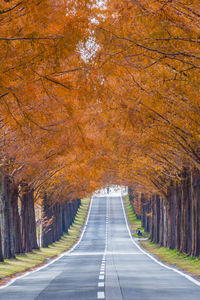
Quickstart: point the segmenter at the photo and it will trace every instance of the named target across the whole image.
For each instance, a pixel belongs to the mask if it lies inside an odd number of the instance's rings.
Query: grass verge
[[[16,259],[7,259],[2,263],[0,263],[0,285],[4,284],[10,277],[14,277],[20,275],[24,272],[32,270],[48,262],[52,259],[57,257],[60,254],[70,249],[77,240],[79,238],[81,230],[86,219],[87,214],[90,202],[90,201],[87,197],[86,199],[82,199],[81,204],[78,211],[74,222],[69,229],[68,232],[63,235],[60,240],[52,244],[46,248],[41,248],[38,250],[33,250],[32,252],[23,254],[16,255]]]
[[[195,276],[200,280],[200,260],[196,257],[187,256],[186,254],[180,253],[175,249],[169,249],[164,247],[160,247],[160,246],[156,244],[151,242],[149,240],[147,241],[141,241],[140,243],[142,247],[153,254],[158,257],[164,262],[168,264],[176,267],[186,272]]]
[[[174,266],[181,270],[190,274],[197,277],[198,280],[200,280],[200,259],[196,257],[187,256],[186,254],[180,253],[175,249],[171,249],[163,247],[151,242],[148,238],[149,236],[148,234],[144,232],[144,230],[141,225],[141,221],[137,219],[135,214],[134,213],[131,205],[129,201],[129,197],[127,195],[124,200],[127,215],[130,226],[133,233],[133,236],[138,237],[137,233],[136,232],[137,228],[138,230],[139,228],[142,233],[142,238],[146,237],[148,239],[144,240],[138,238],[139,240],[140,245],[149,252],[151,253],[158,258],[163,262],[174,267]]]
[[[140,238],[148,238],[149,236],[149,234],[145,232],[144,233],[144,229],[141,224],[141,220],[138,220],[134,212],[129,200],[129,196],[127,194],[124,198],[124,200],[125,208],[129,223],[131,230],[131,231],[135,237]],[[137,231],[139,229],[142,234],[142,236],[140,237],[138,236]]]

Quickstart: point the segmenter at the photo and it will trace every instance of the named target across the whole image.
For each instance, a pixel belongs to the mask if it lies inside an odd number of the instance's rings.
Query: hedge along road
[[[188,276],[177,272],[153,259],[150,255],[142,250],[131,238],[124,212],[124,210],[120,196],[110,197],[103,197],[94,197],[92,203],[89,218],[84,233],[80,242],[72,251],[67,253],[53,263],[37,271],[16,280],[7,287],[0,289],[0,299],[12,300],[19,299],[31,300],[29,299],[51,300],[55,299],[82,300],[98,299],[117,300],[165,299],[176,300],[180,298],[182,300],[200,300],[200,283]]]

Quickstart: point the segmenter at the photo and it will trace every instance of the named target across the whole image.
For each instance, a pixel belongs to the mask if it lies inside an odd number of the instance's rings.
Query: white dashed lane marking
[[[99,282],[98,285],[98,287],[104,287],[104,282]]]
[[[103,289],[104,290],[105,285],[104,281],[105,275],[104,277],[105,271],[105,266],[107,250],[108,242],[108,225],[109,219],[108,221],[108,216],[106,216],[106,222],[105,239],[105,248],[100,269],[99,280],[101,280],[102,281],[98,282],[98,287]],[[105,299],[105,292],[100,290],[100,291],[97,292],[97,298],[100,299]],[[108,210],[107,213],[108,215]]]
[[[97,298],[100,299],[105,299],[105,295],[104,292],[97,292]]]

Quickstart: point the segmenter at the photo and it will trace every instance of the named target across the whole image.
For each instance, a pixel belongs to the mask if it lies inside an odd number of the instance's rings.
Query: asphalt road
[[[52,264],[38,271],[18,279],[9,286],[0,290],[0,299],[11,300],[30,300],[34,299],[41,300],[93,300],[97,299],[116,300],[180,300],[200,300],[200,287],[179,274],[157,263],[135,245],[130,238],[127,228],[121,201],[119,197],[94,197],[88,224],[81,241],[78,245],[72,252],[65,255]]]

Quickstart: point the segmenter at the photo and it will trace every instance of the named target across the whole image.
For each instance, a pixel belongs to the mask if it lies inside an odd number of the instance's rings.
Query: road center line
[[[99,282],[98,285],[98,287],[104,287],[104,282]]]
[[[97,292],[97,298],[100,299],[105,299],[105,295],[104,292]]]

